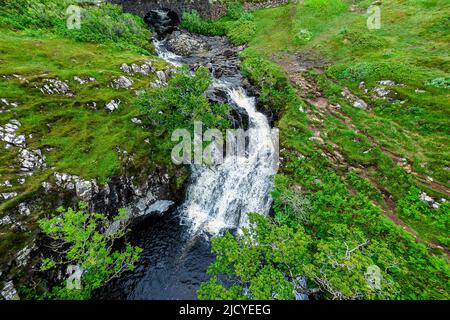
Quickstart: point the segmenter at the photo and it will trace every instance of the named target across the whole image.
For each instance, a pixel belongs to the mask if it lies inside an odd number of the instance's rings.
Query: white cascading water
[[[181,208],[191,225],[193,232],[205,231],[214,235],[224,229],[245,227],[247,223],[247,213],[254,212],[267,215],[271,206],[270,192],[272,188],[272,177],[274,173],[275,150],[272,140],[272,132],[266,117],[261,113],[256,111],[254,98],[248,97],[242,88],[229,88],[228,93],[230,100],[240,107],[246,110],[249,116],[250,127],[249,132],[250,140],[253,147],[247,155],[234,155],[225,157],[223,163],[215,167],[193,166],[194,183],[189,186],[185,202]]]
[[[238,155],[226,156],[222,164],[211,167],[204,165],[192,165],[193,181],[188,188],[185,202],[179,207],[184,223],[190,224],[192,233],[206,232],[215,235],[225,229],[236,228],[240,229],[246,226],[248,221],[247,213],[253,212],[268,215],[272,202],[270,194],[273,186],[273,176],[276,172],[276,166],[278,161],[271,128],[265,115],[256,110],[255,99],[247,96],[244,89],[240,87],[235,87],[216,80],[212,85],[226,89],[230,104],[234,104],[246,111],[249,117],[249,133],[251,149],[247,155]],[[155,46],[159,56],[175,66],[180,66],[181,57],[167,50],[160,41],[154,40]]]

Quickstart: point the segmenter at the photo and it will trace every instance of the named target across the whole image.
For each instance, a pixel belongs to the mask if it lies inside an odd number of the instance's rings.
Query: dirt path
[[[310,60],[306,60],[290,55],[285,55],[281,57],[274,57],[274,60],[283,67],[292,83],[298,90],[299,96],[305,101],[316,108],[319,118],[314,114],[309,113],[308,116],[313,123],[320,124],[328,115],[332,115],[336,119],[348,128],[359,134],[362,134],[368,138],[374,148],[378,147],[381,150],[397,164],[405,169],[406,172],[416,177],[419,183],[431,189],[446,195],[450,196],[450,189],[412,170],[411,165],[405,163],[404,159],[388,150],[387,148],[380,146],[374,138],[360,131],[353,123],[352,119],[337,106],[330,103],[326,97],[320,92],[316,83],[310,81],[303,76],[304,72],[313,69],[321,73],[321,64]],[[425,244],[431,249],[435,249],[445,253],[450,259],[450,250],[431,241],[421,238],[413,228],[399,218],[396,213],[396,204],[391,194],[382,186],[367,175],[366,172],[367,168],[360,166],[356,169],[359,175],[367,179],[380,191],[383,196],[384,203],[375,204],[382,209],[384,216],[413,236],[417,241]],[[323,151],[337,169],[344,167],[348,168],[352,167],[346,160],[344,156],[339,152],[339,146],[329,141],[326,142],[332,146],[333,151]],[[321,134],[321,125],[310,125],[310,129],[313,133],[316,141],[321,144],[325,144],[325,138]]]

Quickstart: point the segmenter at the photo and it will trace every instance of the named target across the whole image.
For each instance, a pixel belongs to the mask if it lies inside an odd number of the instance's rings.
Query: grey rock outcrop
[[[166,47],[171,51],[179,55],[184,56],[189,56],[193,54],[197,54],[205,52],[209,49],[208,43],[201,38],[202,37],[197,36],[184,32],[176,31],[171,34],[167,40]]]
[[[71,91],[67,81],[62,81],[58,79],[44,79],[44,84],[40,89],[40,90],[43,94],[52,95],[56,94],[69,96],[73,96],[73,94]]]
[[[128,88],[132,86],[134,82],[133,80],[128,78],[124,76],[121,76],[117,78],[112,80],[111,84],[111,88],[112,87],[116,89],[124,89]]]

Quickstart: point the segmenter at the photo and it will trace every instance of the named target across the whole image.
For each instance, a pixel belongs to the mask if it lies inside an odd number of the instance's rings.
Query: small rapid
[[[185,201],[179,208],[183,223],[190,225],[192,234],[204,232],[211,235],[216,235],[227,229],[240,229],[246,226],[248,221],[247,214],[253,212],[266,215],[268,214],[272,203],[270,195],[273,185],[272,178],[275,173],[277,163],[276,152],[277,132],[271,129],[267,117],[256,109],[255,98],[248,96],[243,87],[222,79],[215,78],[212,87],[221,89],[227,93],[227,102],[238,110],[245,110],[249,120],[249,128],[246,133],[247,149],[244,154],[236,154],[226,155],[223,163],[213,167],[206,165],[191,165],[191,183],[187,190]],[[166,49],[162,40],[154,39],[154,45],[160,57],[178,68],[183,64],[183,57],[175,54]]]
[[[272,131],[266,117],[256,110],[254,98],[248,97],[242,87],[236,88],[227,88],[228,95],[230,102],[245,110],[249,116],[250,126],[247,135],[249,142],[249,150],[244,154],[226,156],[223,163],[213,168],[206,166],[192,166],[193,182],[188,188],[186,199],[180,208],[180,210],[190,224],[193,233],[205,231],[210,234],[215,235],[226,229],[239,229],[248,225],[247,213],[253,212],[268,215],[271,205],[270,192],[272,188],[272,177],[275,172],[275,148],[273,143]]]

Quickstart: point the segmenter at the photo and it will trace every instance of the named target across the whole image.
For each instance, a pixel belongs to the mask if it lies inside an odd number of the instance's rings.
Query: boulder
[[[208,50],[208,45],[205,41],[198,37],[187,32],[175,31],[169,36],[167,40],[166,47],[171,51],[179,55],[185,56],[189,56],[193,54],[198,54],[204,52]]]

